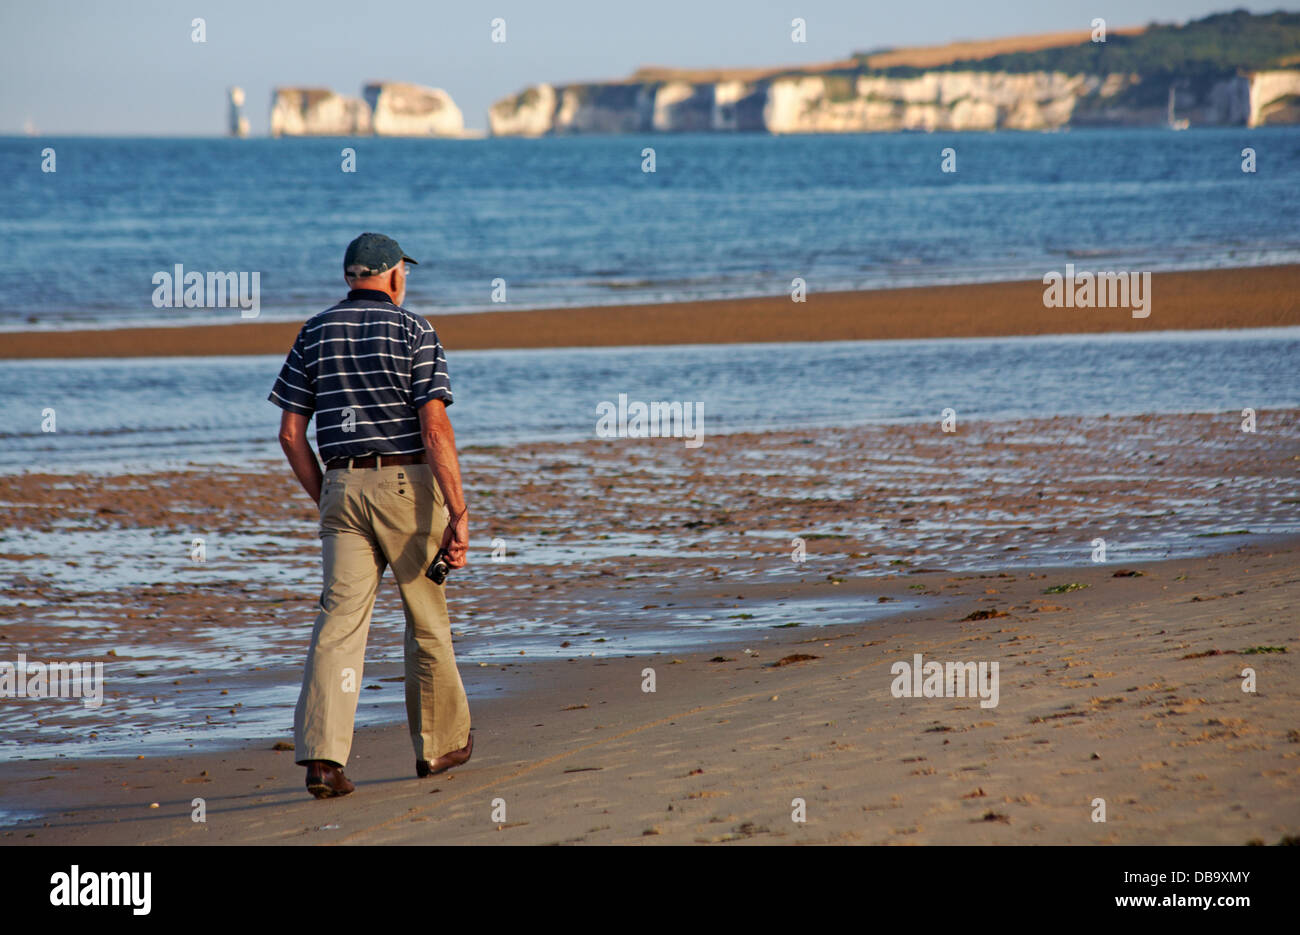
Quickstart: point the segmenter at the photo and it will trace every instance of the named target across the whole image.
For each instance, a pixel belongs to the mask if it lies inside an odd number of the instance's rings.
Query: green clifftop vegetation
[[[1253,14],[1242,10],[1208,16],[1182,26],[1153,24],[1137,35],[1110,34],[1103,43],[1088,41],[1075,45],[964,60],[924,69],[902,65],[877,72],[895,76],[912,76],[927,71],[1059,72],[1069,74],[1092,74],[1127,73],[1156,78],[1160,76],[1189,78],[1230,75],[1238,71],[1300,65],[1300,13]]]

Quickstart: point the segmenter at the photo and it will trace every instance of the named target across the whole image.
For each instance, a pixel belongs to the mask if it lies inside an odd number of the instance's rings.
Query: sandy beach
[[[71,475],[31,469],[0,475],[7,524],[0,536],[0,657],[104,663],[105,706],[15,698],[0,709],[1,843],[1215,843],[1277,842],[1300,831],[1293,620],[1300,546],[1300,410],[1259,409],[1256,432],[1242,432],[1240,411],[963,420],[954,434],[929,421],[714,434],[698,449],[669,438],[475,445],[461,440],[472,533],[470,566],[456,575],[449,595],[456,642],[478,734],[472,764],[427,783],[415,780],[402,725],[401,607],[391,583],[380,587],[350,774],[360,791],[335,803],[309,800],[286,742],[320,578],[314,509],[280,461]],[[435,321],[449,348],[752,342],[1261,327],[1300,325],[1300,266],[1157,275],[1150,319],[1119,310],[1043,309],[1040,283],[1005,283],[817,296],[792,311],[786,298],[450,316]],[[282,353],[298,325],[270,324],[3,336],[3,357]],[[999,667],[998,698],[898,696],[893,667],[919,660]],[[189,820],[193,797],[205,799],[208,821]]]
[[[448,350],[889,339],[1300,326],[1300,266],[1293,265],[1153,274],[1150,316],[1134,319],[1129,310],[1110,308],[1044,308],[1042,281],[936,286],[843,293],[820,293],[811,287],[804,303],[793,303],[789,296],[676,303],[436,315],[427,313]],[[131,328],[105,330],[9,332],[0,334],[0,359],[281,354],[291,345],[301,322],[252,323],[199,326]],[[303,309],[303,320],[320,309]]]
[[[286,844],[867,843],[1274,844],[1300,830],[1300,754],[1294,716],[1299,699],[1293,613],[1300,594],[1296,539],[1207,558],[1146,564],[1140,577],[1116,577],[1113,566],[956,576],[932,572],[890,582],[847,581],[842,587],[869,601],[919,586],[937,595],[937,607],[860,626],[774,630],[700,652],[623,659],[551,661],[465,671],[476,723],[475,757],[457,772],[416,780],[403,726],[358,731],[350,773],[359,788],[350,798],[320,802],[305,796],[291,752],[275,752],[270,738],[235,751],[158,758],[17,762],[0,765],[8,807],[40,810],[44,817],[3,831],[8,844]],[[891,665],[919,654],[933,660],[1001,660],[999,705],[984,709],[975,698],[895,698]],[[756,596],[750,586],[714,589],[720,600]],[[191,821],[195,796],[205,799],[207,821]],[[656,671],[656,692],[641,691],[647,665]],[[1244,669],[1255,672],[1256,692],[1242,692]],[[1082,585],[1066,594],[1043,593],[1066,584]],[[806,821],[792,820],[802,799]]]
[[[1300,537],[1267,533],[1293,527],[1300,496],[1300,412],[1261,410],[1258,434],[1241,433],[1236,413],[969,422],[954,436],[928,425],[886,425],[718,436],[694,451],[671,439],[464,449],[471,513],[471,562],[449,590],[453,623],[478,734],[472,762],[429,783],[415,780],[401,721],[400,606],[390,581],[381,587],[365,675],[366,702],[376,704],[347,767],[359,793],[336,803],[309,800],[291,754],[271,747],[291,737],[292,705],[319,581],[313,508],[281,465],[71,478],[33,473],[0,476],[9,529],[0,558],[7,590],[0,656],[104,661],[107,702],[98,714],[69,701],[8,703],[2,728],[21,756],[0,763],[6,793],[4,843],[773,842],[1273,843],[1300,830],[1294,619]],[[920,653],[927,660],[998,663],[1000,699],[895,697],[891,667]],[[188,554],[193,535],[205,536],[213,555],[201,578]],[[189,821],[192,797],[207,799],[208,822]],[[1105,563],[1091,561],[1098,535],[1111,544]],[[806,801],[808,822],[791,821],[793,798]],[[1240,689],[1246,665],[1256,670],[1256,692]],[[1096,797],[1107,801],[1107,822],[1091,821]],[[803,540],[807,561],[791,560],[793,536]],[[509,553],[501,564],[488,557],[498,537]],[[506,800],[505,820],[491,821],[494,798]],[[656,691],[642,692],[645,668],[655,669]]]

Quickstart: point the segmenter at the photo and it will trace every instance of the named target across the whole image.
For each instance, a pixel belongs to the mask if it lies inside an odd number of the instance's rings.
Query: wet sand
[[[45,816],[0,832],[3,844],[125,844],[996,843],[1275,843],[1300,829],[1300,749],[1294,716],[1300,698],[1293,610],[1300,598],[1299,540],[1212,557],[1147,564],[1140,577],[1115,577],[1115,566],[979,575],[921,574],[907,582],[938,594],[939,607],[862,626],[774,630],[702,652],[625,659],[545,661],[526,666],[465,669],[477,732],[474,758],[456,771],[418,781],[403,726],[359,730],[348,772],[359,788],[348,798],[316,802],[302,789],[302,770],[268,738],[237,751],[158,758],[0,763],[7,808],[40,810]],[[929,660],[1000,662],[999,704],[986,709],[974,698],[896,698],[890,666],[917,653]],[[841,586],[874,598],[882,586],[856,579]],[[206,822],[192,821],[195,796],[205,799]],[[655,669],[656,691],[642,691],[647,665]],[[1256,692],[1241,691],[1247,666],[1255,672]],[[743,596],[750,586],[717,588],[719,597]],[[796,798],[804,803],[806,821],[795,822]],[[1044,593],[1067,584],[1083,585],[1066,593]],[[1092,820],[1104,799],[1106,822]]]
[[[0,762],[6,810],[41,812],[34,826],[6,830],[2,842],[648,841],[1163,842],[1270,843],[1299,829],[1294,616],[1300,539],[1264,534],[1294,529],[1300,500],[1300,412],[1262,410],[1256,434],[1241,433],[1237,414],[971,422],[949,436],[934,426],[873,426],[711,437],[697,450],[670,439],[464,449],[473,559],[450,589],[453,625],[479,733],[472,765],[428,783],[415,782],[403,726],[362,728],[348,772],[361,786],[357,796],[331,804],[307,800],[291,755],[268,749],[286,738],[319,581],[313,508],[282,466],[126,476],[0,476],[6,523],[0,554],[7,601],[0,608],[0,658],[99,660],[108,665],[108,700],[99,714],[63,700],[35,711],[6,701],[4,732],[39,760]],[[918,652],[946,660],[1000,662],[1001,703],[990,710],[969,699],[893,698],[889,666]],[[391,581],[381,586],[365,674],[366,695],[400,722],[400,608]],[[170,743],[170,755],[139,760],[84,757],[96,734]],[[202,576],[188,558],[192,536],[205,536],[211,553]],[[188,804],[195,794],[209,799],[209,823],[191,825]],[[1258,670],[1258,692],[1240,692],[1242,665]],[[1108,800],[1107,824],[1088,819],[1095,796]],[[791,798],[807,800],[809,822],[790,821]],[[1090,561],[1095,536],[1109,540],[1107,563]],[[644,667],[656,668],[657,692],[641,692]],[[495,797],[507,799],[507,820],[489,821]],[[506,543],[505,562],[487,558],[494,538]],[[791,561],[794,536],[803,539],[808,561]],[[796,652],[819,657],[768,668]]]
[[[1300,326],[1300,265],[1153,274],[1150,317],[1135,319],[1127,309],[1044,308],[1042,281],[922,287],[820,294],[812,283],[805,303],[793,303],[788,296],[662,304],[428,315],[446,348],[461,350],[481,349],[812,341],[1151,331]],[[249,323],[0,334],[0,359],[284,354],[291,345],[301,322]],[[1094,268],[1077,260],[1079,272]],[[303,309],[304,320],[319,309]]]
[[[457,652],[472,663],[673,651],[786,623],[862,623],[893,607],[845,600],[836,583],[904,580],[924,569],[999,571],[1090,563],[1100,537],[1108,562],[1133,563],[1228,549],[1268,534],[1300,533],[1300,412],[1262,409],[1255,434],[1242,433],[1236,413],[963,423],[954,435],[934,425],[887,425],[712,436],[697,450],[666,438],[465,448],[461,454],[471,518],[471,564],[455,576],[449,595]],[[319,544],[313,507],[281,462],[255,466],[131,475],[0,475],[6,525],[0,533],[0,657],[104,662],[109,703],[95,711],[64,703],[10,702],[0,707],[0,759],[22,754],[173,752],[190,744],[230,743],[284,729],[319,591]],[[400,648],[404,618],[391,580],[380,587],[372,628],[363,719],[401,719]],[[793,589],[811,582],[830,584],[813,599],[793,591],[736,606],[706,598],[711,585]],[[281,673],[276,693],[261,683],[258,670]],[[203,540],[205,562],[192,560],[195,539]],[[903,587],[924,608],[926,590]]]

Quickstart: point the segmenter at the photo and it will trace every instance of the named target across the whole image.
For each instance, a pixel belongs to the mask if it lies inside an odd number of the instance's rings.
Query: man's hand
[[[463,568],[467,562],[468,530],[467,511],[462,511],[459,517],[452,517],[452,522],[448,525],[442,541],[442,548],[446,550],[448,557],[448,563],[451,568]]]

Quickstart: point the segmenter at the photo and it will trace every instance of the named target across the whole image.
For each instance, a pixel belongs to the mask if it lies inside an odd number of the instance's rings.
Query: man
[[[382,571],[391,565],[405,610],[405,700],[418,777],[436,774],[468,761],[473,748],[468,704],[454,656],[443,588],[425,575],[441,546],[452,569],[465,566],[469,529],[454,436],[445,408],[453,401],[444,353],[434,329],[422,318],[403,308],[408,264],[415,264],[390,237],[366,232],[350,243],[343,259],[348,298],[308,320],[301,329],[268,399],[283,409],[279,440],[294,474],[319,508],[324,580],[295,717],[296,762],[307,767],[306,788],[319,799],[347,794],[355,789],[343,772],[350,750],[371,612]],[[305,436],[313,414],[324,474]]]

